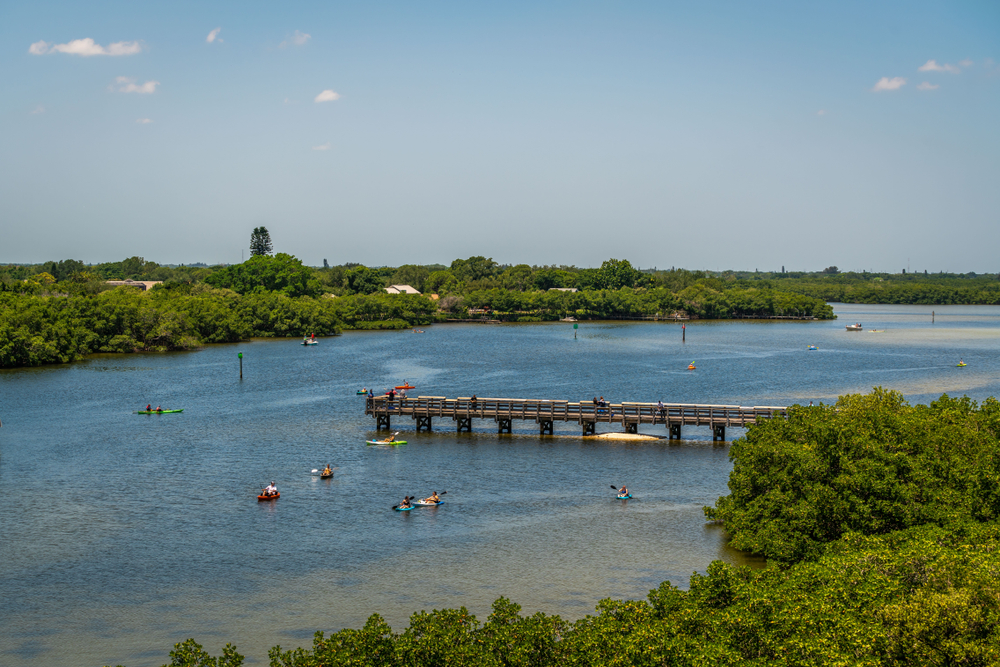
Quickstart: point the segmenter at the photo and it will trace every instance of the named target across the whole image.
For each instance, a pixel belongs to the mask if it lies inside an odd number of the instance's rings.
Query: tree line
[[[991,398],[981,404],[945,395],[927,405],[909,406],[898,393],[875,388],[871,394],[844,396],[833,405],[791,408],[788,417],[753,426],[731,448],[730,493],[705,510],[708,520],[722,523],[735,547],[768,557],[768,566],[761,570],[714,561],[704,574],[694,574],[686,591],[664,581],[643,600],[601,600],[593,614],[573,622],[549,614],[522,615],[519,605],[501,596],[483,623],[464,608],[415,612],[404,629],[393,629],[375,613],[362,628],[315,634],[311,647],[289,649],[277,645],[268,652],[272,667],[572,666],[605,667],[687,665],[997,665],[1000,655],[1000,402]],[[192,639],[175,645],[170,666],[241,665],[243,658],[231,644],[215,659]]]

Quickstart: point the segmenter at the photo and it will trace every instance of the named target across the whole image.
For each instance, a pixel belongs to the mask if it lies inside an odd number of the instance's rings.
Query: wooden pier
[[[548,400],[462,397],[454,398],[427,396],[389,400],[388,396],[367,397],[365,413],[376,419],[376,430],[391,429],[391,418],[409,417],[415,421],[416,431],[431,430],[433,418],[452,419],[458,432],[471,431],[473,418],[495,421],[499,433],[510,433],[513,420],[530,421],[538,424],[540,434],[552,434],[554,422],[574,422],[580,425],[583,435],[594,435],[597,423],[621,424],[626,433],[637,433],[640,424],[665,425],[670,439],[680,439],[682,426],[708,426],[712,428],[713,440],[725,441],[725,427],[746,427],[760,420],[786,416],[786,407],[762,406],[747,407],[730,405],[664,404],[661,410],[656,403],[626,402],[599,406],[590,401],[573,402],[558,400]]]

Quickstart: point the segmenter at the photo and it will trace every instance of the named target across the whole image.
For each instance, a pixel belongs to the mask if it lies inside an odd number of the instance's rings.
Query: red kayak
[[[262,501],[267,501],[274,500],[280,497],[280,492],[272,495],[258,495],[257,497],[259,502]]]
[[[396,386],[395,389],[399,390],[403,389],[407,389],[407,390],[416,388],[415,387],[415,386],[407,384],[400,386]]]

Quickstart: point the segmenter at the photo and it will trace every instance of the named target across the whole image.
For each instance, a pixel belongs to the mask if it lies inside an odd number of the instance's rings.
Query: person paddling
[[[330,464],[328,464],[325,468],[321,474],[324,476],[327,476],[332,474],[332,470]]]
[[[145,409],[145,411],[149,412],[153,410],[152,409],[151,404],[148,404]]]
[[[411,507],[411,503],[409,495],[408,497],[404,497],[404,499],[399,505],[400,508],[406,508]]]
[[[620,497],[624,497],[629,495],[629,492],[626,486],[621,486],[618,491],[619,498]]]
[[[425,498],[420,502],[429,503],[436,503],[440,502],[440,498],[435,490],[430,497]]]
[[[278,491],[273,480],[263,491],[263,496],[270,496],[277,495]]]
[[[157,412],[161,412],[163,411],[162,407],[158,406],[157,407],[155,411]]]

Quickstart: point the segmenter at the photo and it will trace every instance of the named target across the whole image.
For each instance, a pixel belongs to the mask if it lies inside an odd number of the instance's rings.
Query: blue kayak
[[[623,500],[627,499],[631,499],[632,497],[631,493],[630,493],[626,495],[619,495],[618,494],[617,499],[621,499]]]
[[[415,505],[412,505],[408,507],[399,507],[399,506],[392,508],[396,511],[408,511],[414,509]]]

